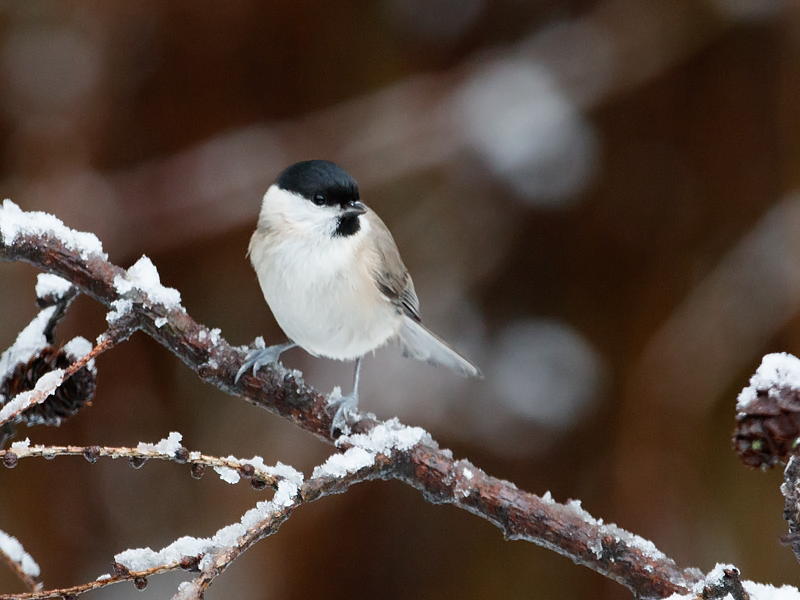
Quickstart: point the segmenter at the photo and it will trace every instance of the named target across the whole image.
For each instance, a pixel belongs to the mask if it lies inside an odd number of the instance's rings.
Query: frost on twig
[[[786,585],[777,588],[773,586],[740,579],[739,569],[729,564],[717,564],[709,573],[694,585],[691,594],[674,594],[667,600],[800,600],[800,591],[796,588]]]
[[[34,389],[29,391],[20,393],[3,406],[0,410],[0,426],[17,417],[29,408],[45,401],[63,382],[66,371],[60,368],[42,375],[36,383]]]
[[[15,538],[0,530],[0,556],[9,566],[26,586],[33,592],[40,592],[43,586],[39,580],[40,568],[33,558],[25,551],[21,543]]]
[[[337,478],[329,477],[305,481],[302,474],[290,467],[279,463],[275,467],[256,468],[257,476],[265,478],[272,477],[272,484],[276,491],[272,499],[260,502],[244,514],[238,522],[220,529],[210,538],[182,537],[158,551],[147,548],[129,549],[114,555],[113,573],[101,576],[95,581],[74,587],[23,594],[0,596],[5,599],[30,600],[75,595],[131,579],[140,590],[146,586],[148,577],[178,569],[197,574],[194,579],[181,584],[174,599],[201,599],[206,588],[237,558],[258,541],[276,532],[298,506],[340,491],[342,484]],[[27,442],[16,442],[11,449],[19,458],[38,456],[50,457],[81,453],[96,460],[100,456],[131,456],[177,460],[176,456],[181,454],[180,435],[174,433],[157,444],[139,444],[136,448],[75,448],[32,446]],[[259,457],[248,460],[218,458],[188,453],[191,458],[212,466],[224,465],[242,472],[254,464],[264,465]],[[347,473],[347,485],[381,476],[379,471],[391,468],[389,464],[377,462]]]
[[[149,459],[167,460],[182,464],[190,462],[192,475],[196,478],[202,477],[206,467],[212,468],[223,481],[232,484],[238,483],[242,478],[250,480],[253,488],[262,489],[267,486],[276,487],[281,480],[287,479],[292,480],[298,476],[294,469],[280,463],[275,466],[267,466],[261,457],[257,456],[251,459],[239,459],[232,456],[223,458],[206,455],[196,451],[189,451],[180,444],[182,437],[181,433],[173,432],[156,444],[140,443],[135,447],[70,446],[54,446],[32,445],[29,440],[12,443],[9,450],[0,450],[0,459],[6,466],[15,467],[20,460],[33,457],[42,457],[48,459],[64,456],[82,456],[92,463],[96,462],[99,458],[127,458],[134,468],[141,468]]]
[[[127,550],[116,554],[113,572],[87,584],[58,590],[41,591],[41,587],[33,588],[33,593],[0,597],[23,599],[61,597],[78,594],[130,579],[142,590],[146,584],[147,578],[167,571],[181,569],[200,573],[193,583],[181,587],[185,591],[194,586],[203,591],[237,557],[254,543],[277,530],[301,499],[300,490],[304,480],[302,474],[287,465],[266,466],[260,456],[252,459],[220,458],[187,451],[180,443],[183,436],[174,432],[156,444],[139,443],[136,448],[110,447],[36,446],[27,441],[13,443],[9,451],[0,451],[0,456],[7,466],[15,466],[20,459],[34,457],[54,458],[58,456],[81,455],[93,463],[101,457],[128,458],[134,468],[140,468],[147,459],[160,459],[183,463],[189,461],[193,464],[192,475],[196,474],[196,465],[211,466],[226,482],[235,483],[241,477],[261,482],[260,489],[269,484],[276,490],[272,500],[259,502],[256,507],[245,513],[239,522],[222,528],[211,538],[182,537],[160,551],[143,548]],[[0,534],[0,550],[20,565],[20,572],[28,573],[33,577],[38,575],[38,567],[23,553],[19,544],[6,543]],[[229,474],[236,473],[236,481]]]

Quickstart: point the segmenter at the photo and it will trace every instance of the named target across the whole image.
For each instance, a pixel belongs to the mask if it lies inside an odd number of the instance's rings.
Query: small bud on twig
[[[134,456],[129,459],[129,463],[131,467],[135,469],[139,469],[147,462],[146,458],[138,456]]]
[[[90,446],[85,448],[83,454],[85,459],[92,464],[96,463],[100,456],[100,448],[96,446]]]
[[[185,556],[181,558],[179,565],[181,569],[185,571],[194,572],[199,572],[199,560],[197,556]]]
[[[129,577],[130,573],[129,569],[124,565],[120,563],[116,562],[112,564],[112,568],[116,577]]]
[[[191,467],[191,476],[195,479],[200,479],[203,477],[206,467],[204,464],[198,463],[193,463]]]
[[[188,450],[184,447],[180,447],[179,449],[174,452],[175,461],[181,464],[188,462],[190,455]]]
[[[4,465],[8,468],[13,468],[17,465],[18,461],[17,455],[12,452],[7,452],[3,457],[3,461]]]

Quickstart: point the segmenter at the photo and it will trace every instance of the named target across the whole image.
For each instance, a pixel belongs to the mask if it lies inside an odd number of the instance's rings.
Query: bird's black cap
[[[296,163],[288,167],[280,173],[275,184],[281,189],[298,194],[310,200],[319,195],[324,196],[326,205],[339,205],[344,206],[348,203],[359,200],[359,193],[357,183],[349,174],[336,164],[325,160],[310,160]]]

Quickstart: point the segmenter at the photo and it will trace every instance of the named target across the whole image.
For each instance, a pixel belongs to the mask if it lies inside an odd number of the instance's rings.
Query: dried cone
[[[791,455],[795,453],[800,432],[800,391],[787,386],[776,386],[757,389],[754,398],[737,414],[737,422],[733,437],[733,448],[746,465],[765,469],[770,468],[779,462],[786,462]]]
[[[58,426],[64,418],[74,415],[83,407],[90,404],[95,392],[96,377],[94,373],[85,367],[83,367],[56,389],[54,393],[43,402],[32,407],[20,415],[20,420],[30,426],[42,424]],[[67,369],[73,362],[63,349],[48,346],[26,363],[19,363],[12,372],[0,386],[0,394],[9,400],[20,393],[32,390],[43,375],[56,369]]]

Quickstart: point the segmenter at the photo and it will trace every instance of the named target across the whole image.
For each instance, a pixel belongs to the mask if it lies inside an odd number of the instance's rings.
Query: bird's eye
[[[320,194],[315,194],[317,195],[314,195],[312,200],[314,204],[318,206],[322,206],[326,204],[326,199],[324,195]]]

